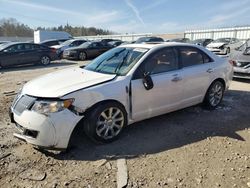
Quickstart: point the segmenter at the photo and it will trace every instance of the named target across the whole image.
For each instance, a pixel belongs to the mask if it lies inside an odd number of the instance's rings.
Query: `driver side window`
[[[157,52],[152,56],[146,60],[144,68],[144,71],[150,73],[151,75],[160,73],[172,71],[178,69],[178,59],[177,52],[175,49],[171,48],[166,48]]]

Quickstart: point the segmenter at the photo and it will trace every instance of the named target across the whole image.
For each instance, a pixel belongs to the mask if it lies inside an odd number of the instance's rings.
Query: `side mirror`
[[[243,54],[246,55],[250,55],[250,47],[247,47],[244,52]]]
[[[150,75],[148,74],[150,73],[144,73],[143,76],[143,80],[142,81],[144,86],[146,90],[149,90],[153,88],[154,86],[153,81]]]

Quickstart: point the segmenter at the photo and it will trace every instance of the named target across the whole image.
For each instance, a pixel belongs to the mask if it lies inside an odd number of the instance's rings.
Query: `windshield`
[[[214,43],[218,42],[227,43],[231,43],[229,42],[233,39],[229,38],[218,38],[220,39],[216,39],[216,40],[212,42]]]
[[[90,46],[92,43],[90,42],[85,42],[78,47],[81,47],[86,48]]]
[[[196,43],[203,43],[204,41],[204,39],[197,39],[191,42],[195,44]]]
[[[11,44],[13,43],[2,43],[4,44],[0,44],[0,51],[1,51],[9,46],[13,45]]]
[[[244,51],[246,48],[250,46],[250,39],[248,39],[245,43],[240,46],[241,47],[236,48],[236,50],[240,51]]]
[[[126,75],[127,73],[138,61],[148,50],[149,49],[143,48],[137,48],[122,47],[118,48],[115,48],[103,54],[97,58],[93,60],[90,64],[85,67],[85,69],[97,72],[105,73],[109,74]]]

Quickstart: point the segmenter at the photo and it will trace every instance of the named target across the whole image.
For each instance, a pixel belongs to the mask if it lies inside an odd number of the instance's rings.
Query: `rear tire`
[[[40,64],[44,65],[45,66],[49,65],[51,62],[50,58],[47,56],[42,56],[40,60]]]
[[[225,88],[224,87],[223,83],[220,81],[214,81],[210,86],[208,89],[203,102],[206,108],[212,110],[216,108],[221,102],[223,98]]]
[[[86,114],[86,118],[84,122],[84,129],[87,136],[95,142],[98,143],[108,143],[113,141],[117,139],[121,133],[123,129],[127,124],[127,114],[123,106],[118,103],[114,102],[110,102],[102,104],[101,104],[95,107]]]
[[[87,56],[85,52],[80,52],[78,58],[78,59],[83,61],[87,59]]]

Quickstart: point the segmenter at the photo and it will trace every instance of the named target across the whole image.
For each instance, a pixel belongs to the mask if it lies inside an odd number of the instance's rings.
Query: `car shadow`
[[[250,128],[250,123],[249,111],[240,107],[250,104],[250,92],[231,90],[226,93],[223,101],[217,109],[210,111],[203,109],[200,105],[191,107],[181,110],[132,124],[126,127],[118,140],[108,144],[98,145],[89,140],[86,135],[83,134],[81,129],[78,126],[72,137],[73,146],[66,151],[56,154],[52,152],[41,150],[42,153],[59,160],[78,160],[93,161],[103,159],[107,159],[114,160],[120,158],[135,158],[145,155],[158,153],[177,148],[207,139],[209,141],[211,137],[227,137],[245,142],[245,139],[236,132]]]
[[[29,65],[24,65],[8,67],[0,69],[0,72],[4,73],[5,72],[13,72],[17,71],[30,70],[43,69],[56,67],[67,66],[74,65],[78,65],[78,63],[76,62],[66,62],[68,61],[60,62],[56,61],[46,66],[40,65],[33,65],[35,64]]]

